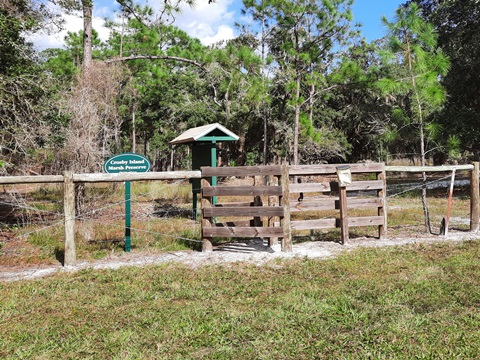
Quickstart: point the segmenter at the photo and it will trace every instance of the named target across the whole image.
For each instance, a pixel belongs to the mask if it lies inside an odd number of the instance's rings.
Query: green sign
[[[151,167],[149,160],[145,157],[141,155],[133,153],[126,153],[122,154],[116,155],[110,158],[105,162],[104,167],[105,172],[110,173],[137,172],[148,172]]]

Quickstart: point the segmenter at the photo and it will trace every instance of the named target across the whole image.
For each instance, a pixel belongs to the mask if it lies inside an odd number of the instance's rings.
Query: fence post
[[[292,252],[292,243],[291,228],[290,211],[289,188],[289,171],[288,164],[284,163],[282,166],[282,171],[280,180],[282,189],[281,203],[283,207],[284,212],[283,217],[281,220],[281,225],[283,228],[283,233],[284,233],[281,244],[281,250],[284,252]]]
[[[339,184],[339,199],[340,215],[341,237],[342,244],[346,244],[349,240],[348,214],[347,213],[347,193],[346,186],[340,186]]]
[[[205,227],[211,227],[213,223],[213,219],[205,217],[203,213],[204,209],[212,206],[212,197],[208,197],[204,196],[202,191],[201,206],[201,214],[202,244],[202,252],[211,252],[213,249],[212,238],[206,237],[202,234]],[[202,190],[206,187],[211,186],[210,182],[205,178],[201,177],[201,188]]]
[[[382,216],[384,220],[383,221],[383,225],[380,225],[378,228],[379,239],[383,239],[386,238],[387,230],[387,223],[386,200],[386,174],[384,166],[383,165],[383,170],[382,172],[377,174],[377,180],[382,180],[383,182],[383,187],[382,189],[377,191],[377,195],[382,201],[382,206],[378,208],[378,216]]]
[[[270,175],[268,178],[268,186],[278,186],[278,177],[274,175]],[[277,197],[269,196],[268,199],[268,206],[278,206],[278,199]],[[278,244],[278,238],[275,238],[272,237],[268,238],[268,243],[269,247],[271,247]],[[275,221],[279,219],[275,217],[269,217],[267,226],[270,227],[274,227],[275,225]]]
[[[75,232],[75,192],[73,178],[73,173],[70,171],[64,171],[64,208],[65,226],[64,224],[65,232],[64,257],[64,266],[76,266]]]
[[[470,231],[475,232],[479,231],[479,171],[480,165],[479,167],[479,162],[473,162],[474,169],[471,171],[470,178],[471,199],[470,210]]]

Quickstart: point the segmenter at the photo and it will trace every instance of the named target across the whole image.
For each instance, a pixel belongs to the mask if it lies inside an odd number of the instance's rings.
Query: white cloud
[[[206,0],[197,0],[196,6],[192,8],[185,5],[181,6],[182,12],[176,18],[174,25],[185,31],[190,36],[198,39],[205,45],[210,45],[218,41],[232,39],[235,37],[235,31],[232,25],[234,21],[234,12],[228,10],[229,6],[233,3],[233,0],[220,0],[210,3]],[[151,6],[158,11],[158,5]]]
[[[209,4],[207,0],[197,0],[197,5],[192,8],[182,4],[182,13],[176,16],[176,20],[174,25],[185,31],[190,36],[198,39],[205,45],[210,45],[223,40],[233,39],[235,36],[235,30],[233,26],[234,18],[234,12],[227,10],[235,0],[219,0]],[[74,15],[62,15],[65,21],[64,30],[50,34],[34,34],[30,39],[35,45],[38,50],[43,50],[47,48],[57,48],[64,47],[65,43],[64,40],[68,32],[77,32],[83,29],[83,21],[81,13]],[[118,4],[113,0],[102,0],[97,2],[104,6],[94,7],[93,28],[98,32],[101,40],[105,41],[109,38],[110,30],[105,27],[105,18],[114,18],[114,9],[118,9]],[[158,11],[161,1],[159,0],[151,0],[153,9]]]
[[[43,50],[49,48],[59,48],[64,47],[65,43],[64,39],[67,36],[68,32],[77,33],[81,30],[83,30],[83,20],[80,14],[76,15],[63,15],[65,22],[64,27],[63,25],[64,30],[50,34],[37,33],[28,39],[33,42],[38,50]],[[97,31],[101,40],[106,41],[110,34],[110,30],[105,27],[105,19],[95,16],[92,21],[93,28]]]

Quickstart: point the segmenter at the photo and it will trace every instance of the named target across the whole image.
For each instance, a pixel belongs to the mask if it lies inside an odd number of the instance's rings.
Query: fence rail
[[[290,231],[315,228],[329,228],[342,226],[343,217],[330,219],[315,219],[308,223],[302,220],[291,222],[290,213],[314,210],[344,209],[348,210],[360,207],[365,208],[377,208],[379,212],[378,216],[348,217],[348,226],[365,226],[370,225],[379,226],[380,237],[382,227],[386,228],[385,204],[383,183],[386,179],[385,172],[441,172],[470,171],[470,231],[479,231],[479,162],[469,165],[429,166],[384,166],[376,163],[350,164],[352,173],[376,172],[379,176],[378,180],[358,181],[347,187],[346,191],[360,190],[366,188],[377,191],[377,198],[337,198],[325,199],[321,202],[297,201],[288,201],[290,193],[300,193],[316,192],[321,193],[337,191],[338,185],[334,182],[292,183],[287,186],[288,181],[277,182],[282,175],[282,169],[287,173],[289,177],[333,174],[337,165],[288,166],[286,170],[280,166],[274,165],[259,167],[255,166],[236,168],[227,167],[203,169],[203,173],[199,171],[185,171],[111,174],[74,174],[67,172],[63,175],[11,176],[0,176],[0,184],[64,183],[65,249],[65,266],[75,265],[76,261],[74,232],[75,218],[75,200],[74,183],[83,183],[191,179],[215,176],[241,176],[268,177],[268,186],[259,183],[249,188],[221,189],[217,187],[205,187],[205,198],[228,195],[226,194],[253,196],[255,200],[239,203],[230,203],[227,211],[220,206],[205,206],[205,215],[208,219],[231,214],[238,216],[246,214],[254,217],[255,225],[244,224],[243,230],[233,229],[226,222],[225,226],[210,226],[203,235],[207,237],[220,236],[261,236],[270,237],[269,244],[277,238],[282,237],[283,248],[287,251],[291,250]],[[268,196],[268,204],[260,211],[260,203],[258,198],[263,195]],[[270,222],[267,227],[260,226],[258,221],[261,216],[268,217]],[[282,227],[274,226],[274,218],[282,218]],[[348,232],[348,228],[343,230]]]

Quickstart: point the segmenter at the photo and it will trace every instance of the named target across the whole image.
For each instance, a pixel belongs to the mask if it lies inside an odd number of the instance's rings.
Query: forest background
[[[239,142],[221,144],[220,155],[223,164],[244,165],[275,163],[284,158],[295,164],[336,162],[385,161],[402,158],[439,164],[479,159],[479,148],[476,143],[480,130],[480,28],[480,5],[477,0],[427,0],[407,1],[399,7],[393,20],[383,19],[387,36],[371,42],[361,37],[351,13],[352,0],[243,0],[244,23],[238,23],[239,35],[230,40],[206,46],[174,25],[182,3],[195,6],[194,0],[159,0],[160,12],[131,0],[116,0],[120,5],[120,15],[106,23],[111,33],[106,41],[101,40],[92,25],[93,0],[0,0],[0,174],[58,174],[67,169],[76,172],[100,172],[104,161],[113,154],[124,152],[142,153],[151,160],[155,171],[189,169],[191,165],[189,146],[171,147],[168,142],[189,128],[218,122],[240,136]],[[29,40],[33,34],[57,32],[63,27],[62,14],[78,12],[84,17],[84,31],[67,35],[66,47],[37,51]]]

